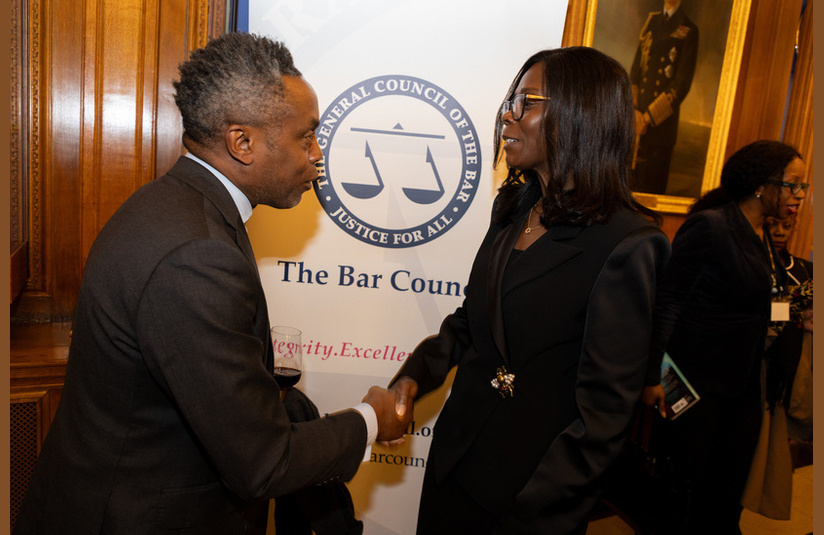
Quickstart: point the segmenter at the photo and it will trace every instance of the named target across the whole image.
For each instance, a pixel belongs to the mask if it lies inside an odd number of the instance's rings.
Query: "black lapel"
[[[490,255],[487,283],[487,308],[494,341],[506,363],[509,364],[509,358],[506,346],[501,306],[501,287],[503,275],[508,260],[520,233],[521,226],[516,222],[512,222],[499,232],[495,238]]]
[[[727,204],[724,208],[728,213],[728,219],[736,223],[732,225],[732,232],[743,256],[747,259],[753,270],[769,278],[771,273],[770,267],[772,263],[770,257],[770,252],[766,247],[771,247],[770,242],[765,246],[764,242],[760,239],[736,203],[732,202]],[[776,281],[780,284],[783,284],[783,273],[776,273],[780,280]],[[765,233],[768,233],[765,228]]]

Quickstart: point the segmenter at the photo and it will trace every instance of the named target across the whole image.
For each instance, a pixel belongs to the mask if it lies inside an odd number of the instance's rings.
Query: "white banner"
[[[268,300],[271,325],[290,325],[303,330],[304,374],[298,385],[325,413],[355,405],[372,384],[385,386],[421,339],[436,332],[443,318],[461,304],[471,262],[489,223],[491,204],[501,180],[492,172],[493,130],[496,113],[515,74],[526,59],[538,50],[560,46],[567,4],[566,0],[489,2],[474,0],[425,0],[279,1],[249,0],[249,31],[283,41],[291,49],[296,65],[318,94],[322,122],[316,134],[324,155],[323,177],[296,209],[281,211],[259,206],[247,225]],[[421,485],[434,422],[447,394],[448,384],[415,406],[415,418],[403,447],[388,449],[377,445],[348,486],[367,535],[414,533]]]

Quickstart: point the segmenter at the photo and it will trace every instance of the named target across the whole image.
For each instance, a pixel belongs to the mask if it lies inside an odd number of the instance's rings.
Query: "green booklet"
[[[690,407],[699,401],[700,397],[677,366],[669,355],[665,352],[661,366],[661,379],[664,389],[667,406],[667,412],[670,419],[675,419]]]

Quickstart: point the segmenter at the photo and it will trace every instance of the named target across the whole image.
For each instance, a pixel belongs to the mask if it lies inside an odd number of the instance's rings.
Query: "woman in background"
[[[812,370],[813,294],[812,286],[813,276],[813,265],[810,261],[791,255],[787,249],[789,239],[796,226],[796,215],[784,219],[768,218],[767,225],[778,256],[787,273],[787,282],[791,305],[790,321],[784,323],[767,352],[767,359],[771,364],[767,384],[767,400],[771,409],[783,405],[788,415],[788,432],[793,454],[793,467],[803,466],[812,462],[813,417]]]
[[[791,255],[787,248],[789,240],[796,227],[796,214],[792,214],[786,218],[782,219],[770,217],[766,220],[767,227],[773,242],[777,254],[787,272],[789,286],[799,286],[806,281],[813,278],[813,265],[810,261]]]
[[[775,321],[768,331],[767,348],[764,359],[766,374],[761,430],[741,502],[744,507],[771,519],[789,520],[791,516],[793,468],[801,465],[799,451],[801,444],[809,454],[808,464],[812,463],[812,326],[806,324],[812,320],[812,264],[789,254],[786,248],[789,237],[794,227],[795,214],[783,219],[768,217],[765,226],[772,239],[776,254],[787,272],[787,293],[790,297],[790,321]]]
[[[805,168],[796,149],[776,141],[758,141],[742,148],[730,157],[722,169],[721,186],[698,200],[673,240],[672,257],[658,288],[652,353],[643,400],[647,405],[656,406],[665,417],[664,390],[660,384],[662,355],[667,352],[700,396],[700,401],[666,426],[670,453],[677,468],[691,482],[691,495],[684,532],[694,534],[717,533],[740,533],[738,526],[741,510],[740,500],[759,433],[762,409],[761,365],[767,331],[771,318],[771,300],[785,292],[786,275],[764,229],[766,217],[784,218],[796,213],[805,193]],[[674,519],[672,533],[677,533],[680,522]]]
[[[651,213],[636,203],[627,185],[627,166],[634,135],[632,93],[627,73],[617,62],[592,48],[574,47],[541,51],[527,60],[511,85],[496,122],[496,162],[503,150],[509,171],[493,207],[492,222],[474,261],[463,305],[445,319],[438,334],[421,342],[392,384],[413,399],[440,386],[453,366],[458,367],[450,395],[436,423],[425,474],[418,521],[418,534],[551,533],[557,535],[585,532],[588,514],[598,498],[605,470],[620,452],[643,383],[648,357],[656,281],[669,255],[669,240],[646,216]]]
[[[788,240],[796,225],[796,217],[794,213],[785,219],[767,218],[767,228],[771,236],[778,256],[787,273],[787,285],[791,303],[791,314],[790,321],[777,325],[780,329],[767,352],[767,359],[770,364],[770,372],[767,379],[767,400],[772,410],[778,405],[783,405],[788,414],[788,432],[794,446],[794,467],[802,462],[797,457],[799,447],[811,449],[813,429],[812,412],[812,330],[813,318],[812,295],[813,263],[791,255],[787,249]],[[811,450],[809,456],[811,463]]]

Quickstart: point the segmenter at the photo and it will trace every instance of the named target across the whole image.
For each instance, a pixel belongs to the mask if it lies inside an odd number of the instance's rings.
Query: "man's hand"
[[[662,418],[667,418],[665,395],[663,385],[659,383],[658,385],[652,386],[645,386],[643,390],[641,399],[644,404],[649,407],[653,407],[657,409]]]
[[[413,412],[406,402],[399,399],[398,392],[394,390],[389,390],[376,386],[372,386],[362,401],[370,404],[375,411],[378,422],[378,429],[377,440],[382,442],[395,441],[403,438],[404,432],[412,421]]]

